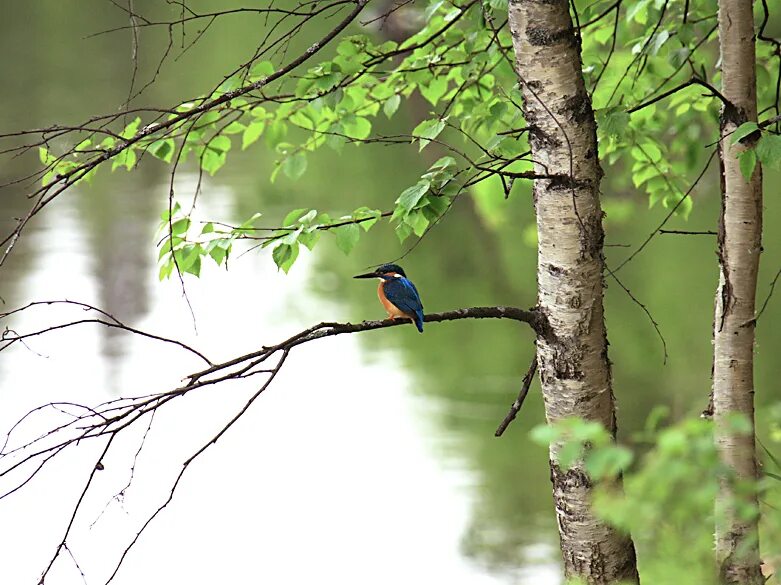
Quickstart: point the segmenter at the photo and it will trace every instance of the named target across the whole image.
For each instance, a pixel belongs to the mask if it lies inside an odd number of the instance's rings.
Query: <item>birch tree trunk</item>
[[[746,147],[741,144],[733,145],[730,135],[743,122],[757,120],[755,39],[751,0],[719,0],[719,29],[722,67],[722,92],[729,104],[722,108],[720,149],[722,172],[722,203],[718,235],[719,283],[716,295],[714,328],[713,407],[717,445],[721,460],[730,471],[733,478],[722,478],[718,506],[719,511],[716,532],[716,551],[723,582],[751,585],[764,583],[759,569],[758,512],[756,495],[737,494],[732,480],[753,482],[757,476],[753,425],[754,417],[753,355],[755,331],[755,296],[761,244],[762,214],[762,179],[759,164],[748,181],[742,176],[736,155]],[[752,422],[751,434],[739,434],[730,429],[729,416],[738,412]],[[735,511],[737,499],[757,512],[751,520]]]
[[[509,21],[524,101],[524,113],[537,172],[562,177],[554,180],[535,180],[534,191],[538,236],[538,306],[548,319],[549,329],[537,339],[537,353],[547,419],[550,423],[571,415],[599,422],[616,434],[615,411],[603,313],[603,235],[599,188],[602,173],[598,158],[595,120],[582,75],[579,40],[570,17],[568,0],[509,0]],[[638,583],[634,545],[631,540],[596,517],[589,506],[593,485],[580,464],[565,472],[558,464],[560,444],[550,445],[551,476],[566,577],[579,577],[590,584]]]

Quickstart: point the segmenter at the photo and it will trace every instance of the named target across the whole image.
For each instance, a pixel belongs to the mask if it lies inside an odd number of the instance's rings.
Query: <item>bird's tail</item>
[[[420,333],[424,332],[423,331],[423,312],[421,311],[416,311],[414,321],[417,328]]]

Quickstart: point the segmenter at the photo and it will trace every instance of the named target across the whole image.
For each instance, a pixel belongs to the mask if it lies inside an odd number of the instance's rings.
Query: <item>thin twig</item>
[[[709,230],[703,231],[696,231],[676,230],[672,230],[660,229],[657,231],[661,234],[691,235],[717,235],[717,232]]]
[[[511,406],[506,416],[495,431],[495,437],[501,437],[504,432],[516,417],[522,406],[528,393],[532,381],[536,372],[538,363],[536,354],[532,360],[527,372],[523,379],[521,388],[518,396]]]

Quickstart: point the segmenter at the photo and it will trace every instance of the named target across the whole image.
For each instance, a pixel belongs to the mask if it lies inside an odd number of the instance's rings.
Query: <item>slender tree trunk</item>
[[[757,120],[754,25],[751,0],[719,0],[719,27],[722,67],[722,93],[729,103],[722,108],[720,149],[722,168],[722,203],[718,240],[720,274],[715,305],[714,334],[713,409],[717,445],[721,460],[730,471],[731,478],[722,478],[718,506],[719,510],[716,534],[716,550],[722,578],[725,583],[751,585],[763,583],[759,566],[758,511],[756,495],[736,494],[733,480],[753,482],[757,476],[753,427],[754,415],[753,355],[755,331],[755,297],[761,242],[762,216],[762,179],[759,164],[748,182],[741,173],[737,153],[747,147],[741,144],[733,145],[730,135],[741,123]],[[752,424],[752,433],[734,433],[728,416],[735,413],[743,414]],[[757,512],[750,520],[735,511],[737,499]]]
[[[550,423],[571,415],[599,422],[616,434],[615,411],[603,313],[603,235],[599,188],[602,173],[598,158],[595,120],[582,75],[579,38],[573,28],[567,0],[509,0],[509,21],[524,99],[524,112],[537,172],[562,176],[558,179],[534,181],[534,196],[538,234],[538,307],[548,317],[549,329],[537,339],[537,351],[547,419]],[[590,506],[592,483],[580,464],[565,472],[558,464],[560,444],[550,445],[551,476],[566,577],[579,577],[590,584],[638,583],[634,545],[630,538],[595,517]]]

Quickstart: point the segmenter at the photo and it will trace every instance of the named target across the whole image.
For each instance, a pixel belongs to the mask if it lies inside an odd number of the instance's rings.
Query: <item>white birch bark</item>
[[[755,296],[761,244],[762,214],[762,179],[759,164],[748,182],[741,173],[736,155],[747,146],[740,144],[733,145],[730,135],[742,122],[757,120],[754,25],[751,0],[719,0],[719,27],[722,69],[722,93],[730,104],[723,107],[721,117],[722,206],[719,225],[718,250],[720,274],[715,305],[714,333],[713,410],[717,445],[721,460],[729,470],[732,477],[722,477],[719,497],[716,536],[716,552],[722,579],[725,583],[756,585],[763,583],[760,569],[757,518],[747,519],[736,512],[736,498],[741,498],[741,505],[757,508],[756,496],[739,495],[734,488],[734,481],[753,482],[757,476],[753,426],[754,414],[753,357],[755,329]],[[752,422],[752,433],[739,434],[730,429],[729,416],[738,412]]]
[[[572,416],[600,422],[615,434],[615,410],[603,312],[603,235],[599,188],[602,173],[598,159],[595,120],[582,75],[579,40],[573,28],[567,0],[509,0],[509,21],[524,100],[524,112],[537,174],[560,175],[560,179],[534,181],[534,196],[538,235],[538,306],[547,318],[550,328],[537,339],[537,356],[548,422]],[[631,539],[597,518],[590,508],[591,482],[580,464],[565,472],[558,464],[560,445],[550,446],[551,477],[566,577],[579,577],[590,584],[638,583],[634,546]]]

